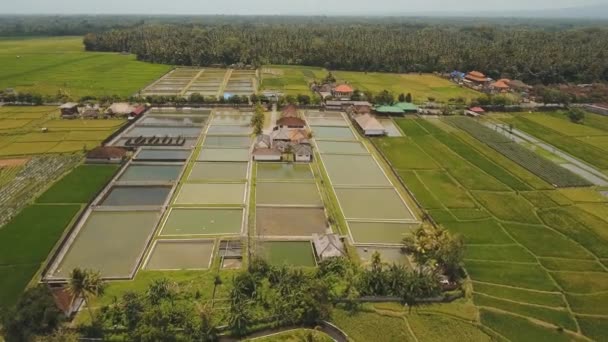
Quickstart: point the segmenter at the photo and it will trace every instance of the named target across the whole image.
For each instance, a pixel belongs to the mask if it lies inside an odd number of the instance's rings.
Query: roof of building
[[[78,106],[78,103],[70,102],[63,104],[58,107],[61,109],[70,109],[74,108]]]
[[[345,250],[344,245],[340,238],[337,234],[325,234],[321,235],[316,233],[312,235],[313,239],[313,244],[318,255],[321,259],[325,259],[333,257],[339,257],[345,255]]]
[[[126,154],[126,149],[118,147],[108,146],[100,146],[93,149],[87,153],[87,159],[114,159],[123,158]]]
[[[358,106],[366,106],[371,107],[372,105],[370,102],[366,101],[356,101],[348,100],[344,101],[336,100],[329,100],[325,102],[325,105],[330,106],[347,106],[351,105]]]
[[[276,122],[277,126],[282,126],[299,127],[303,127],[307,124],[304,120],[297,117],[293,117],[289,116],[290,117],[283,117],[277,120]]]
[[[489,79],[482,73],[477,71],[471,71],[470,73],[466,75],[466,78],[477,82],[485,82]]]
[[[500,80],[491,84],[492,87],[500,89],[508,89],[509,87],[509,85],[502,80]]]
[[[69,317],[78,310],[83,301],[82,297],[75,298],[65,287],[54,287],[50,289],[54,301],[57,307],[63,312],[65,316]]]
[[[271,146],[271,139],[269,135],[263,134],[261,134],[256,137],[256,141],[255,144],[256,148],[270,148]]]
[[[272,131],[270,135],[272,140],[291,140],[290,137],[290,130],[286,128],[280,128],[273,131]]]
[[[374,110],[379,113],[400,113],[400,114],[404,113],[404,112],[403,108],[395,106],[383,105],[385,106],[380,106],[375,108]]]
[[[289,134],[289,139],[292,141],[300,141],[308,138],[308,135],[306,131],[304,130],[299,129],[297,130],[290,130],[288,134]]]
[[[385,130],[384,127],[376,118],[369,114],[363,114],[355,117],[355,120],[358,124],[363,130]]]
[[[282,112],[282,116],[285,117],[297,117],[298,115],[298,109],[296,105],[294,104],[288,104],[287,106],[283,108]]]
[[[404,110],[418,110],[418,106],[412,103],[406,102],[401,102],[394,105],[394,106],[398,107]]]
[[[482,108],[477,106],[478,107],[472,107],[468,109],[471,111],[477,113],[483,113],[486,111]]]
[[[135,107],[128,103],[124,102],[120,103],[113,103],[107,110],[113,114],[131,114]]]
[[[131,114],[138,116],[145,112],[147,108],[146,107],[145,105],[139,105],[133,110]]]
[[[342,85],[338,85],[334,90],[336,92],[345,93],[349,93],[354,91],[353,88],[346,84],[340,84]]]
[[[281,156],[282,154],[278,149],[274,148],[257,148],[253,150],[253,155],[262,156],[262,155],[269,156]]]
[[[312,155],[312,148],[310,145],[306,144],[295,144],[293,147],[293,152],[298,155]]]

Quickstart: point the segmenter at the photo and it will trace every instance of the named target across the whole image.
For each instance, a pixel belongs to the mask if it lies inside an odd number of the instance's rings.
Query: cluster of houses
[[[146,111],[147,107],[146,105],[141,105],[125,103],[113,103],[111,106],[104,110],[97,104],[93,105],[89,104],[81,106],[77,103],[64,103],[59,107],[61,114],[61,118],[66,119],[73,119],[82,118],[87,119],[110,118],[121,118],[136,117],[141,115]]]
[[[296,105],[289,105],[282,110],[281,117],[275,122],[277,123],[270,134],[261,134],[257,136],[253,152],[253,159],[257,161],[280,161],[292,155],[295,162],[312,162],[313,151],[309,140],[310,134],[306,128],[306,124],[304,120],[299,117]]]
[[[503,79],[495,80],[478,71],[472,71],[468,73],[464,73],[459,71],[453,71],[449,76],[450,79],[456,83],[485,93],[496,94],[512,92],[518,93],[527,96],[532,88],[532,87],[519,80],[512,80],[504,78]]]
[[[354,93],[354,89],[350,85],[346,84],[339,84],[335,83],[324,83],[320,84],[316,83],[311,84],[311,90],[316,93],[320,95],[322,99],[331,98],[338,100],[350,100]]]

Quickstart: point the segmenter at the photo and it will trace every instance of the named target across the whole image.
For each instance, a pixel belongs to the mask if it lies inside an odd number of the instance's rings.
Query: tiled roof
[[[364,114],[356,117],[355,120],[363,130],[384,130],[384,126],[374,117],[369,114]]]
[[[335,92],[346,93],[353,92],[353,88],[348,85],[344,84],[337,86],[334,90]]]
[[[295,117],[283,117],[278,120],[277,120],[276,124],[279,126],[304,127],[306,125],[305,121],[299,118]]]

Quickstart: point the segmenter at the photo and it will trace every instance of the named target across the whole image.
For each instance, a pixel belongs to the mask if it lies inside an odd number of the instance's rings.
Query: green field
[[[59,111],[57,107],[43,106],[26,107],[22,106],[2,106],[0,110],[0,157],[52,153],[68,153],[89,150],[99,145],[105,139],[123,125],[127,121],[120,119],[96,120],[67,120],[59,118]],[[10,123],[14,121],[22,122],[18,127]],[[45,133],[41,130],[45,128]]]
[[[55,37],[51,38],[11,39],[0,39],[0,88],[12,88],[22,92],[33,92],[48,95],[56,95],[60,90],[74,99],[87,95],[98,96],[109,95],[130,96],[168,71],[171,66],[146,63],[137,61],[134,55],[125,55],[117,53],[101,53],[85,52],[82,42],[82,37]]]
[[[10,306],[15,303],[19,295],[27,285],[49,253],[67,226],[81,209],[81,205],[31,205],[25,209],[7,224],[0,228],[0,270],[3,274],[0,278],[0,307]]]
[[[327,75],[327,71],[321,67],[291,66],[268,65],[261,68],[262,82],[261,90],[275,90],[283,92],[286,95],[294,95],[303,94],[308,95],[312,94],[309,85],[315,80],[321,80]]]
[[[37,200],[38,203],[88,203],[101,188],[106,185],[118,169],[118,165],[80,165],[71,172],[56,183],[42,195]]]
[[[422,103],[428,101],[428,97],[434,97],[437,101],[446,102],[452,99],[462,98],[469,100],[479,97],[480,93],[466,88],[460,87],[449,81],[434,75],[426,74],[404,74],[365,72],[337,71],[333,73],[339,80],[348,82],[355,88],[364,91],[368,90],[375,93],[387,90],[395,94],[406,93],[412,93],[413,103]]]
[[[586,332],[575,323],[582,321],[579,315],[590,312],[603,315],[605,310],[593,308],[607,306],[608,270],[596,259],[608,257],[608,223],[606,215],[606,199],[593,189],[571,188],[556,190],[536,176],[482,144],[455,126],[447,127],[439,121],[416,119],[396,120],[408,137],[400,138],[385,138],[374,141],[412,193],[435,221],[454,233],[462,235],[467,245],[465,253],[465,267],[474,284],[475,301],[478,306],[506,313],[482,310],[482,324],[510,339],[523,336],[552,336],[552,331],[527,320],[507,322],[507,317],[525,317],[567,329],[575,333]],[[590,337],[597,333],[597,326],[591,321],[587,329]],[[519,325],[525,332],[516,332],[504,327],[508,324]],[[564,309],[567,303],[573,307],[572,311]],[[430,165],[431,169],[419,168],[419,165]],[[436,165],[428,164],[430,156]],[[556,340],[566,335],[558,334]]]

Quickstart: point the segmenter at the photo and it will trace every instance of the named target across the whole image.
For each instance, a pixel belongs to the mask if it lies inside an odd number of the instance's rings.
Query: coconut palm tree
[[[76,298],[82,297],[90,315],[92,322],[94,319],[93,314],[91,309],[89,299],[103,295],[105,288],[105,284],[102,279],[100,273],[95,271],[77,268],[74,268],[70,274],[67,289],[72,296],[71,306]]]

